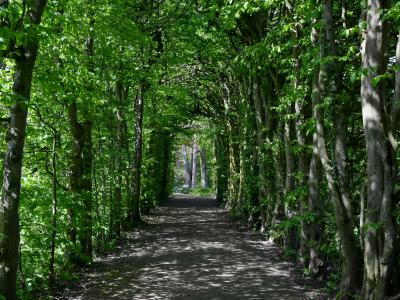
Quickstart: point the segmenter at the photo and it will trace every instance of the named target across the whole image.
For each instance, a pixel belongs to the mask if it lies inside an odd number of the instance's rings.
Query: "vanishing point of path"
[[[229,219],[226,211],[218,208],[215,200],[181,195],[168,201],[151,220],[150,224],[143,227],[132,234],[127,243],[119,247],[111,254],[102,258],[83,276],[79,286],[65,292],[62,299],[141,299],[145,300],[158,299],[268,299],[273,300],[324,299],[305,287],[295,277],[290,269],[290,265],[280,259],[276,248],[251,231],[240,229],[237,224]]]

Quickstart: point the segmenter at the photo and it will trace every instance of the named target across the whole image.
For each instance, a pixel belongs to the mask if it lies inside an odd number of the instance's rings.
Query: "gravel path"
[[[254,233],[240,228],[235,222],[229,220],[226,211],[217,208],[217,203],[211,199],[177,195],[158,210],[157,215],[149,220],[150,224],[145,226],[130,235],[128,243],[117,248],[114,253],[102,258],[86,273],[77,287],[66,291],[61,299],[142,299],[146,300],[157,299],[268,299],[273,300],[324,299],[313,290],[300,285],[299,280],[295,280],[289,263],[283,262],[279,257],[277,249]]]

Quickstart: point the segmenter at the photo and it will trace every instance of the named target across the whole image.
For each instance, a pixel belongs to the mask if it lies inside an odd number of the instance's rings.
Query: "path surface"
[[[257,234],[239,228],[237,223],[230,221],[226,212],[218,208],[214,200],[203,198],[196,198],[182,195],[168,201],[159,211],[150,224],[133,233],[128,243],[117,248],[114,253],[100,259],[73,290],[67,290],[61,299],[175,299],[267,299],[271,300],[324,299],[313,292],[306,290],[294,277],[289,264],[281,261],[276,248],[261,239]]]

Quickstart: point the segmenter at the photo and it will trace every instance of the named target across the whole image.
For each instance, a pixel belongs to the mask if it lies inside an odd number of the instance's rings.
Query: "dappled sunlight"
[[[93,271],[84,276],[79,287],[66,292],[62,299],[319,299],[315,297],[308,297],[302,287],[294,281],[289,264],[281,261],[274,246],[263,240],[255,233],[238,231],[234,222],[230,221],[225,211],[221,210],[208,199],[208,206],[203,206],[202,199],[185,198],[189,203],[173,200],[160,209],[160,214],[156,222],[131,234],[128,243],[117,248],[115,252],[99,260]]]

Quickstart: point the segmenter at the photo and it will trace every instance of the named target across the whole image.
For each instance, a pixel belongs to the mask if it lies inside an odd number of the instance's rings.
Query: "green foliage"
[[[310,204],[309,169],[313,149],[312,139],[317,127],[314,111],[321,112],[327,154],[339,193],[342,187],[336,155],[338,116],[344,116],[346,167],[346,184],[352,209],[350,223],[356,224],[360,210],[359,200],[367,166],[359,94],[361,77],[373,74],[372,87],[386,89],[386,98],[391,99],[395,89],[393,80],[398,67],[393,61],[399,24],[400,6],[398,2],[382,13],[392,26],[392,34],[387,42],[389,63],[383,74],[374,69],[361,68],[360,42],[366,26],[363,16],[365,3],[355,1],[335,2],[332,9],[336,51],[328,53],[327,45],[322,44],[325,31],[323,6],[313,1],[171,1],[68,1],[49,1],[41,25],[32,27],[24,9],[25,2],[9,1],[0,7],[0,139],[5,142],[10,106],[17,100],[12,93],[15,66],[20,54],[17,50],[31,40],[40,40],[40,48],[34,70],[25,147],[20,207],[21,241],[21,261],[19,279],[20,296],[28,298],[51,289],[50,268],[50,247],[54,243],[54,274],[56,281],[73,280],[75,266],[68,254],[83,251],[79,241],[73,241],[71,227],[82,233],[86,228],[87,212],[93,219],[91,224],[94,253],[100,254],[112,248],[122,236],[121,231],[130,227],[127,223],[134,188],[134,166],[140,166],[141,183],[140,208],[143,214],[160,204],[174,191],[217,197],[233,216],[250,221],[254,230],[262,228],[267,236],[284,246],[286,255],[292,257],[300,250],[301,230],[316,223],[320,229],[317,240],[307,240],[305,245],[320,251],[325,266],[341,263],[341,243],[325,177],[318,178],[319,193],[317,210]],[[70,108],[75,102],[77,106],[77,120],[81,127],[87,121],[92,125],[91,143],[85,151],[93,156],[90,178],[90,189],[72,192],[72,162],[75,154]],[[210,187],[190,189],[184,186],[183,171],[175,164],[179,157],[181,144],[191,145],[194,138],[205,150]],[[135,131],[139,115],[134,102],[140,98],[144,104],[143,125]],[[384,222],[375,222],[353,231],[384,230]],[[340,277],[333,272],[327,283],[328,288],[336,290]],[[393,214],[396,225],[400,223],[398,204]],[[6,145],[0,143],[0,156],[4,157]],[[137,131],[142,134],[143,144],[138,146]],[[140,164],[134,155],[142,149]],[[85,199],[91,199],[91,208],[85,207]],[[88,51],[92,39],[94,51]],[[314,108],[312,99],[320,101]],[[53,182],[53,170],[58,180]],[[196,176],[200,178],[199,164]],[[386,111],[392,103],[388,100]]]
[[[206,188],[196,187],[195,189],[191,190],[191,194],[198,196],[205,197],[214,197],[215,195],[215,191],[212,187]]]

